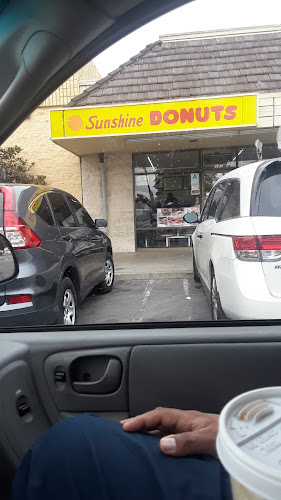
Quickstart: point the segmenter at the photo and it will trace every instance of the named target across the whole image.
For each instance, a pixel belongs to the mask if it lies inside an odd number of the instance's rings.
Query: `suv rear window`
[[[50,226],[54,226],[54,221],[48,202],[46,198],[46,195],[41,195],[43,196],[38,197],[31,206],[30,208],[31,212],[35,213]]]
[[[260,216],[281,217],[281,162],[276,162],[268,166],[267,166],[262,176],[258,200],[257,213],[254,215]]]

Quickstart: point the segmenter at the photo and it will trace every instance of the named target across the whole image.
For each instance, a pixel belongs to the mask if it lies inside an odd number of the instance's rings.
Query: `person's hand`
[[[187,411],[160,407],[146,413],[121,421],[124,431],[128,432],[147,431],[159,431],[163,436],[160,441],[160,447],[163,453],[174,456],[184,456],[192,454],[208,454],[217,457],[216,448],[216,440],[218,429],[218,423],[219,415],[204,413],[197,411]]]

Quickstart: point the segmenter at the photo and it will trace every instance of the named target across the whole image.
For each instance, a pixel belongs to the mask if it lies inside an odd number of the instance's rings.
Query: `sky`
[[[118,42],[95,58],[94,62],[102,77],[106,76],[110,72],[139,52],[148,44],[158,40],[160,35],[176,33],[184,33],[204,30],[221,29],[266,25],[281,24],[281,17],[280,0],[194,0],[194,1],[167,14],[149,23]]]

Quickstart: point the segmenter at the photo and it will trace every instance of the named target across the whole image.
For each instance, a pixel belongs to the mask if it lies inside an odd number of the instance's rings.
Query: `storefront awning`
[[[245,144],[245,138],[249,135],[255,135],[261,139],[261,135],[268,134],[275,134],[275,129],[258,129],[257,95],[253,94],[246,95],[225,96],[182,101],[172,101],[90,108],[86,107],[56,110],[50,111],[50,120],[51,138],[57,144],[77,155],[88,155],[100,152],[128,152],[152,150],[187,149],[202,147],[214,147],[224,145],[234,145]]]

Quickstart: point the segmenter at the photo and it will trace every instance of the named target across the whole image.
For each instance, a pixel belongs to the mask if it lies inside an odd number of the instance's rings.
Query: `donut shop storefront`
[[[115,251],[134,251],[139,248],[169,248],[179,246],[188,246],[193,228],[183,221],[183,214],[190,212],[200,213],[203,203],[215,181],[225,173],[239,166],[257,160],[257,150],[255,144],[258,139],[263,145],[263,158],[271,158],[279,155],[276,143],[276,127],[263,127],[263,122],[259,123],[259,111],[266,103],[266,95],[248,94],[244,95],[209,97],[191,100],[161,101],[107,106],[67,108],[50,112],[51,137],[53,141],[81,158],[81,179],[84,204],[93,218],[103,217],[108,220],[108,233],[111,238]]]

